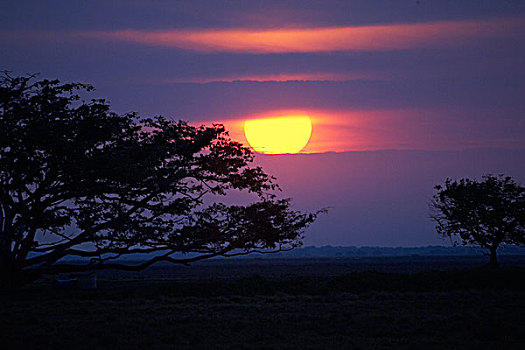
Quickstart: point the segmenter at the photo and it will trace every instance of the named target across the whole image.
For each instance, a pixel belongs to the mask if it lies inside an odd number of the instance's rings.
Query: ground
[[[158,266],[139,274],[106,272],[99,275],[100,288],[96,290],[56,289],[46,279],[16,292],[2,292],[0,308],[0,328],[3,349],[90,349],[94,348],[131,349],[419,349],[522,349],[525,344],[525,280],[524,257],[507,258],[501,271],[490,271],[474,268],[481,261],[470,258],[434,258],[413,257],[407,258],[260,260],[243,259],[210,261],[190,268],[166,266]]]

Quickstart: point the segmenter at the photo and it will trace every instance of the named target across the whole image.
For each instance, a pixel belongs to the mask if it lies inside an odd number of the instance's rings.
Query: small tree
[[[159,261],[187,264],[205,258],[290,249],[299,245],[305,228],[315,220],[317,213],[303,213],[291,210],[289,199],[278,199],[271,193],[279,187],[260,167],[249,167],[254,155],[249,149],[231,140],[222,125],[194,127],[182,121],[176,122],[163,118],[141,119],[135,114],[117,115],[104,100],[83,101],[77,92],[93,88],[82,84],[62,84],[56,80],[34,81],[34,77],[12,77],[5,73],[0,80],[0,285],[7,287],[22,285],[47,274],[93,270],[106,268],[139,270]],[[249,205],[225,206],[219,198],[235,190],[245,190],[254,194],[255,202]],[[144,253],[148,260],[137,265],[120,264],[116,259],[130,253]],[[85,265],[57,263],[66,256],[90,259]],[[176,252],[193,254],[182,258],[174,256]]]
[[[436,223],[436,229],[439,235],[451,238],[455,246],[459,242],[453,238],[459,236],[462,245],[476,245],[489,250],[490,261],[487,265],[494,267],[499,266],[497,258],[497,248],[502,244],[525,244],[525,188],[519,185],[510,177],[486,175],[482,177],[483,181],[476,181],[468,179],[463,179],[456,181],[447,178],[444,185],[434,186],[438,193],[434,195],[431,207],[433,211],[432,218]]]

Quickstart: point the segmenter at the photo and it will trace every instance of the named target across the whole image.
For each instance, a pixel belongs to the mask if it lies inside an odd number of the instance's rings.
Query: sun
[[[312,123],[310,117],[305,115],[290,115],[268,118],[246,120],[244,124],[244,133],[247,140],[251,147],[257,152],[267,154],[292,154],[300,152],[307,144],[310,139],[312,131]]]

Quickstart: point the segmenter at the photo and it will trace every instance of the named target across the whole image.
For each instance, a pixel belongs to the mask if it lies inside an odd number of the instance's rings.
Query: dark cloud
[[[469,0],[465,1],[449,0],[431,1],[401,0],[397,1],[385,0],[372,1],[366,0],[341,1],[335,0],[295,0],[291,1],[275,0],[237,0],[231,1],[201,0],[197,1],[189,0],[180,1],[170,0],[93,0],[89,1],[77,0],[66,1],[58,0],[39,1],[35,0],[4,1],[0,6],[0,29],[35,30],[55,30],[60,29],[75,30],[152,29],[179,28],[219,28],[244,26],[261,27],[278,27],[308,24],[312,26],[325,25],[354,25],[407,22],[420,22],[442,20],[479,19],[520,14],[525,13],[525,4],[519,0]]]

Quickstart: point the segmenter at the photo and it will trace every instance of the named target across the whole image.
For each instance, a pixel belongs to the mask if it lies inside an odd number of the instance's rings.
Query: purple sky
[[[326,206],[333,208],[308,231],[305,244],[411,246],[446,243],[437,238],[427,209],[435,185],[448,177],[477,177],[487,173],[506,173],[525,183],[525,2],[519,0],[431,1],[328,1],[131,1],[28,1],[20,0],[0,3],[0,69],[19,74],[40,72],[42,77],[90,83],[97,87],[96,96],[107,98],[117,112],[138,111],[142,116],[163,115],[196,123],[225,122],[233,137],[244,142],[241,124],[249,117],[281,115],[291,111],[311,115],[315,129],[310,143],[300,155],[258,156],[256,161],[277,177],[286,197],[293,197],[297,208],[310,210]]]

